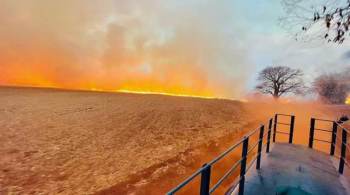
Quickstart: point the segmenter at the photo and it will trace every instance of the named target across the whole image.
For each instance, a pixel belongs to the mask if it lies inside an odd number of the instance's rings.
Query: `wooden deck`
[[[269,154],[263,154],[262,164],[260,170],[254,170],[253,168],[247,173],[245,187],[245,194],[250,195],[254,195],[289,194],[295,194],[334,195],[343,195],[350,194],[349,187],[349,176],[346,168],[344,176],[339,174],[336,168],[338,161],[334,161],[331,156],[324,153],[313,150],[303,146],[288,144],[276,143]],[[236,194],[236,190],[231,194]]]

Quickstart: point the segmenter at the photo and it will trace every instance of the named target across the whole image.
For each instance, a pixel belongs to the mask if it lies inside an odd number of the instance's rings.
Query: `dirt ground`
[[[162,163],[187,150],[206,142],[236,131],[241,127],[247,124],[246,115],[240,102],[233,101],[175,97],[156,95],[145,95],[68,91],[45,89],[15,88],[0,88],[0,194],[14,193],[25,194],[91,194],[127,180],[129,175],[135,174],[154,165]]]
[[[56,90],[50,89],[14,88],[1,87],[0,95],[0,194],[162,194],[186,177],[199,166],[221,152],[246,132],[258,125],[260,121],[265,121],[275,112],[294,113],[299,121],[295,127],[301,131],[295,135],[298,141],[303,142],[307,139],[305,132],[309,117],[335,118],[342,113],[350,113],[349,107],[330,107],[313,104],[294,104],[245,103],[228,100],[175,97],[167,96]]]

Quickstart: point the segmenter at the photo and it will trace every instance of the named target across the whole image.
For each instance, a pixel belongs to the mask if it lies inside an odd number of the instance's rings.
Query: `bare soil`
[[[1,87],[0,95],[0,194],[163,194],[183,180],[202,165],[210,160],[241,138],[247,132],[255,128],[262,122],[266,125],[267,120],[276,112],[296,115],[295,144],[307,144],[310,117],[334,119],[343,114],[350,114],[350,106],[327,106],[316,104],[245,103],[230,100],[175,97],[159,95],[149,95],[76,91],[45,89]],[[238,151],[225,163],[215,168],[218,175],[213,175],[213,182],[232,164],[232,159],[237,159],[240,155]],[[184,190],[184,194],[197,193],[197,188]],[[280,118],[280,122],[289,123],[287,119]],[[329,146],[319,146],[327,152]],[[287,138],[278,136],[279,141]],[[217,192],[224,193],[224,188]],[[330,128],[326,123],[324,128]],[[279,127],[281,131],[286,129]]]
[[[172,162],[181,154],[186,154],[193,148],[236,132],[249,123],[246,111],[242,103],[236,101],[175,97],[156,95],[144,95],[55,90],[50,89],[13,88],[4,87],[0,89],[0,194],[92,194],[129,181],[132,176],[151,169],[159,172],[166,171],[167,162]]]

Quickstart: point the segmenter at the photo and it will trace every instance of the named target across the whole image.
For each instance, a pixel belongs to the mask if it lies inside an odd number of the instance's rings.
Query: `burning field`
[[[349,21],[334,21],[340,18],[350,18],[350,8],[345,0],[343,6],[326,9],[324,5],[309,6],[293,0],[289,4],[278,1],[261,2],[243,1],[195,1],[157,0],[144,1],[130,0],[106,0],[99,2],[80,0],[71,1],[19,0],[2,0],[0,8],[0,77],[0,195],[5,194],[163,194],[182,181],[197,169],[232,145],[248,132],[267,122],[276,113],[294,114],[296,118],[295,129],[295,144],[305,144],[308,140],[310,117],[336,119],[345,114],[350,115],[350,53],[344,36],[350,25]],[[303,29],[301,34],[313,37],[305,27],[319,26],[302,22],[288,22],[288,16],[301,15],[308,19],[308,13],[298,13],[298,9],[290,8],[294,4],[299,8],[308,7],[323,8],[321,16],[316,17],[317,12],[312,11],[310,18],[314,18],[313,22],[323,22],[318,18],[326,18],[325,35],[314,34],[326,45],[309,44],[300,37],[283,36],[285,30]],[[214,182],[227,166],[224,162],[211,176]],[[223,194],[232,183],[228,181],[220,186],[216,192]],[[338,10],[342,16],[329,17],[329,10]],[[346,47],[328,47],[326,43],[333,42]],[[284,17],[282,11],[286,16],[286,27],[282,27]],[[327,33],[336,25],[335,33]],[[183,194],[195,194],[190,189]],[[288,26],[295,23],[303,25],[294,27]],[[240,155],[233,152],[233,160]],[[230,158],[227,165],[233,165]],[[320,146],[326,151],[328,146]]]
[[[188,175],[196,168],[241,137],[246,131],[255,126],[275,111],[287,112],[292,111],[300,115],[306,115],[306,106],[280,106],[274,110],[268,104],[262,105],[228,100],[134,94],[55,90],[51,89],[16,88],[0,88],[0,124],[1,128],[0,141],[0,194],[59,194],[90,194],[99,193],[104,194],[119,193],[164,193]],[[324,116],[329,108],[314,105],[310,106],[316,114]],[[350,112],[347,107],[341,112]],[[172,180],[165,179],[171,176]]]

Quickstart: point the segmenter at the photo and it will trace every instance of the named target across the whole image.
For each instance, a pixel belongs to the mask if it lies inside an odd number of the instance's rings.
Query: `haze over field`
[[[335,69],[346,67],[349,63],[346,46],[342,47],[335,45],[310,44],[297,42],[278,26],[278,19],[283,13],[280,2],[267,0],[255,1],[224,1],[193,0],[189,1],[161,0],[142,1],[128,0],[105,0],[101,2],[95,2],[79,0],[48,1],[44,0],[29,0],[24,2],[19,0],[2,0],[0,10],[0,85],[34,86],[96,90],[121,90],[181,94],[240,99],[253,88],[256,72],[269,65],[285,65],[303,69],[309,81],[318,73],[336,71],[326,68],[330,65]]]
[[[206,163],[241,139],[248,132],[264,124],[266,128],[268,119],[276,113],[295,114],[296,118],[294,140],[296,144],[307,144],[310,116],[334,120],[345,114],[350,116],[350,41],[346,40],[341,45],[330,43],[326,45],[324,39],[310,42],[296,41],[278,24],[279,18],[286,12],[280,4],[281,0],[182,0],[102,0],[98,1],[76,0],[1,0],[0,11],[0,194],[164,194]],[[213,166],[212,182],[216,181],[242,154],[233,152],[230,157],[217,166]],[[216,193],[226,193],[233,181],[227,180],[217,189]],[[185,195],[198,193],[197,187],[183,190]],[[328,152],[329,148],[321,145],[320,149]],[[285,125],[290,122],[282,119],[280,124]],[[331,129],[330,125],[319,128]],[[238,173],[233,171],[231,179]],[[350,28],[349,21],[344,28]]]

